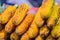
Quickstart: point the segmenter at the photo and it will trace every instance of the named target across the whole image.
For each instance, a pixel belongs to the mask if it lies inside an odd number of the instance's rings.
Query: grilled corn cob
[[[43,0],[42,4],[40,8],[40,13],[43,19],[44,18],[48,18],[50,16],[52,9],[52,5],[53,7],[54,0]]]
[[[40,27],[40,33],[39,31],[40,35],[40,36],[45,37],[49,34],[49,30],[45,24],[41,29]]]
[[[4,32],[6,31],[2,30],[0,32],[0,40],[7,40],[5,39],[9,36]]]
[[[17,27],[15,32],[20,35],[24,33],[26,31],[33,20],[33,15],[31,14],[27,14],[27,15],[23,22]]]
[[[4,29],[6,33],[11,33],[14,28],[14,25],[12,21],[12,17],[6,25],[5,24],[5,29]]]
[[[9,19],[13,16],[16,9],[16,7],[14,6],[8,6],[3,12],[0,16],[0,23],[3,24],[7,23]]]
[[[38,33],[38,29],[37,25],[33,22],[30,26],[29,30],[27,32],[30,38],[32,38],[36,37]]]
[[[50,28],[55,25],[55,21],[58,19],[59,15],[58,11],[59,9],[58,5],[56,3],[53,8],[53,11],[50,17],[47,21],[47,26]]]
[[[25,16],[28,10],[28,5],[26,4],[21,4],[21,6],[20,4],[18,8],[15,13],[15,14],[12,19],[13,19],[13,23],[16,25],[20,24],[23,19]]]
[[[19,36],[14,32],[10,35],[10,39],[13,40],[19,40]]]
[[[20,40],[32,40],[28,37],[30,36],[26,33],[24,34],[23,34]]]
[[[57,26],[54,26],[51,32],[51,35],[54,37],[60,37],[60,17],[59,17],[58,21],[56,25]]]
[[[21,4],[16,11],[14,15],[9,21],[6,25],[5,27],[5,31],[8,33],[11,33],[14,28],[16,24],[15,24],[17,21],[17,24],[21,23],[21,22],[25,16],[28,9],[27,5],[25,4]],[[23,11],[24,11],[24,12],[23,13]]]
[[[43,25],[44,21],[41,16],[40,11],[40,10],[39,8],[35,16],[34,21],[38,26],[39,27],[41,27]]]
[[[35,40],[43,40],[43,39],[40,35],[36,37]]]

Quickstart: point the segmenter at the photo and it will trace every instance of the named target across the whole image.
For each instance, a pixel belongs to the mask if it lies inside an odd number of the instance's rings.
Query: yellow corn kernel
[[[8,6],[3,12],[0,16],[0,23],[3,24],[7,23],[9,19],[13,16],[16,9],[16,7],[14,6]]]
[[[20,24],[23,19],[27,13],[28,9],[28,5],[26,4],[21,4],[21,6],[20,4],[18,8],[15,13],[15,14],[12,19],[13,19],[13,23],[16,25]]]
[[[25,34],[23,34],[20,40],[30,40],[29,36],[26,32]]]
[[[48,19],[47,22],[47,26],[50,28],[55,25],[56,22],[59,16],[58,9],[59,11],[59,8],[57,4],[55,4],[53,8],[53,10],[51,15]]]
[[[24,33],[29,27],[29,26],[33,20],[33,15],[31,14],[27,14],[26,18],[25,18],[21,24],[16,28],[15,32],[20,35]]]
[[[39,35],[34,39],[37,40],[43,40],[43,38]]]
[[[19,40],[19,36],[14,32],[10,35],[10,39],[13,40]]]

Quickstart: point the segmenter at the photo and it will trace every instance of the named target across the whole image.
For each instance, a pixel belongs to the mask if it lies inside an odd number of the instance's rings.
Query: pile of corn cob
[[[16,6],[11,6],[11,5],[6,8],[0,15],[0,40],[60,40],[60,13],[59,15],[60,11],[60,10],[57,3],[54,3],[54,0],[43,0],[42,4],[38,9],[35,15],[33,15],[33,13],[28,12],[29,10],[29,8],[27,4],[23,4],[19,5],[16,9]]]

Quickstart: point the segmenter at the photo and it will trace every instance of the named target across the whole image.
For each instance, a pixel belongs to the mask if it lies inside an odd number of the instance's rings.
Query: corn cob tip
[[[18,7],[18,4],[13,5],[16,7]]]
[[[56,3],[55,1],[55,5],[58,5],[57,1]]]
[[[18,6],[25,5],[27,8],[28,6],[28,4],[22,4]]]

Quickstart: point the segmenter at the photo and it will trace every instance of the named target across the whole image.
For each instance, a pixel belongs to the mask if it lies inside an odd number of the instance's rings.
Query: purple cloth
[[[30,0],[7,0],[8,3],[19,4],[26,3],[31,7],[33,7],[29,1]],[[57,2],[60,7],[60,0],[55,0],[55,2]]]
[[[55,0],[55,2],[57,2],[60,8],[60,0]]]
[[[29,5],[30,8],[34,7],[30,4],[29,0],[7,0],[8,3],[19,4],[25,3]],[[2,7],[3,11],[5,9],[7,5],[5,3]],[[55,0],[55,2],[57,2],[60,8],[60,0]]]
[[[31,9],[33,6],[34,5],[30,5],[32,4],[27,0],[7,0],[8,3],[18,4],[22,4],[23,3],[28,4]]]

